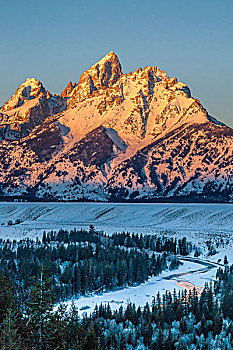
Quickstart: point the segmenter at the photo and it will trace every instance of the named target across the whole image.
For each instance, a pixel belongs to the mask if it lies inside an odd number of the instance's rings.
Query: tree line
[[[17,291],[25,301],[29,296],[32,285],[36,283],[40,277],[41,267],[50,283],[50,288],[57,301],[64,301],[72,297],[78,297],[87,293],[100,292],[136,285],[146,281],[149,277],[157,275],[168,268],[172,270],[178,267],[180,263],[176,257],[177,253],[184,255],[189,254],[194,248],[185,238],[178,240],[171,238],[151,236],[144,236],[136,234],[122,233],[116,233],[110,236],[97,231],[91,226],[89,231],[83,230],[60,230],[56,232],[44,232],[42,241],[27,239],[19,241],[0,240],[0,270],[6,276],[11,279]]]

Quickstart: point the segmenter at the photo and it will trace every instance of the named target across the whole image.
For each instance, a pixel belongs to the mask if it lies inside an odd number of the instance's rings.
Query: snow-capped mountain
[[[6,139],[7,140],[15,140],[26,136],[33,130],[35,126],[40,125],[47,117],[60,112],[66,107],[66,101],[59,96],[50,94],[50,92],[45,89],[42,83],[34,78],[29,78],[18,88],[16,92],[0,109],[0,140]]]
[[[217,200],[230,201],[233,189],[232,182],[232,170],[233,130],[209,115],[199,101],[193,98],[187,85],[178,81],[174,76],[171,80],[164,71],[151,66],[124,74],[117,56],[111,52],[82,74],[78,84],[70,82],[60,96],[50,94],[41,83],[33,78],[26,81],[0,110],[0,131],[1,135],[0,152],[1,157],[0,172],[1,192],[2,196],[17,196],[29,198],[76,200],[80,199],[101,200]]]

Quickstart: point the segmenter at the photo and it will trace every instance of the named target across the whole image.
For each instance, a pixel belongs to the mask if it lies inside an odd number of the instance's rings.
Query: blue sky
[[[0,30],[0,104],[4,103],[15,91],[18,86],[28,77],[33,76],[41,81],[52,93],[60,93],[64,88],[69,80],[78,81],[82,72],[110,51],[114,51],[119,56],[124,72],[132,71],[139,67],[155,65],[166,71],[171,76],[177,76],[179,80],[188,84],[194,97],[201,101],[209,113],[233,127],[233,0],[198,0],[194,1],[172,0],[129,0],[101,0],[97,1],[89,0],[58,0],[22,1],[1,1]]]

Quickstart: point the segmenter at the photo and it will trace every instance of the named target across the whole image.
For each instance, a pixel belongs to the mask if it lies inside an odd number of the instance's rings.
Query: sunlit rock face
[[[13,96],[5,103],[1,109],[2,112],[6,112],[22,106],[24,104],[31,100],[32,100],[46,93],[46,91],[41,82],[37,80],[34,78],[29,78],[23,83],[22,83]]]
[[[0,110],[0,139],[13,140],[19,139],[26,136],[37,126],[44,122],[46,118],[60,112],[66,108],[66,101],[58,95],[53,95],[45,89],[42,83],[34,78],[29,78],[18,88],[13,96],[4,104]]]
[[[229,201],[232,197],[232,171],[233,130],[211,117],[198,100],[193,98],[189,88],[185,83],[179,82],[176,77],[171,78],[162,70],[155,66],[150,66],[124,74],[118,56],[111,52],[82,74],[78,84],[70,82],[60,96],[53,95],[44,88],[41,82],[33,78],[26,80],[0,110],[0,157],[0,189],[2,196],[18,196],[29,198],[76,200],[82,199],[99,200],[176,200]]]
[[[60,96],[64,98],[69,97],[69,96],[73,90],[77,85],[75,82],[73,84],[70,80],[66,87],[62,92],[60,95]]]
[[[68,103],[68,108],[73,106],[77,103],[84,100],[89,97],[95,92],[113,86],[122,75],[122,71],[120,63],[118,57],[112,52],[111,52],[94,65],[88,70],[81,75],[80,80],[76,87],[72,92],[71,97]]]

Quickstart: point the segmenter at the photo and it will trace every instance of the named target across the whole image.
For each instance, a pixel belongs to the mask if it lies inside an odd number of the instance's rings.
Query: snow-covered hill
[[[1,196],[16,196],[30,198],[75,200],[79,199],[102,200],[155,200],[159,199],[229,201],[232,195],[232,170],[233,130],[209,115],[199,101],[193,98],[187,85],[178,81],[175,77],[170,79],[165,72],[154,66],[123,74],[119,58],[111,52],[82,74],[78,84],[70,82],[60,96],[51,94],[43,87],[42,83],[34,79],[27,79],[8,102],[0,109],[0,133],[2,141],[0,145],[1,164],[0,168]]]

